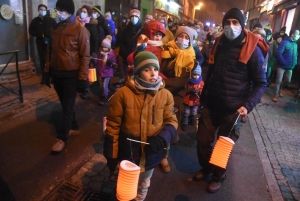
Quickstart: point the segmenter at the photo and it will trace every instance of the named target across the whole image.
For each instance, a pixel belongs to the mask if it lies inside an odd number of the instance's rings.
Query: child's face
[[[101,47],[101,51],[106,52],[110,51],[109,50],[109,48],[102,46]]]
[[[161,41],[162,40],[162,36],[163,34],[162,33],[158,31],[159,32],[154,33],[154,40],[157,41]]]
[[[157,67],[152,66],[148,66],[150,67],[147,67],[140,72],[140,75],[139,75],[142,80],[153,83],[157,81],[158,77],[158,71]]]
[[[193,79],[199,79],[200,76],[198,74],[194,74],[192,75]]]

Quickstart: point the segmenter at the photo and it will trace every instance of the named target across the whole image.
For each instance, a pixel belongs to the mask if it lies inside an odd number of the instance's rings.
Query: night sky
[[[236,7],[242,10],[246,10],[245,9],[246,0],[211,0],[217,3],[217,7],[219,10],[223,10],[225,12],[231,8]],[[205,0],[204,1],[203,3],[205,4]],[[198,1],[201,2],[201,1],[202,0]]]

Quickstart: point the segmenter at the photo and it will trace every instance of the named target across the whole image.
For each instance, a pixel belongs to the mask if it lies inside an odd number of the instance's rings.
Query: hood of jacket
[[[166,30],[164,26],[163,27],[162,23],[156,20],[150,20],[149,22],[144,25],[144,30],[145,34],[150,40],[154,40],[154,33],[157,33],[155,32],[160,31],[162,34],[163,32],[163,38],[166,34]]]

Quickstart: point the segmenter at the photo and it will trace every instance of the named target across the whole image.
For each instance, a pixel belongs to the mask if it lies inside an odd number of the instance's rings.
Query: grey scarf
[[[155,83],[151,83],[141,79],[142,78],[136,77],[134,79],[135,86],[139,89],[144,90],[151,90],[156,91],[160,88],[162,80],[161,76],[158,76],[158,78],[156,82]]]

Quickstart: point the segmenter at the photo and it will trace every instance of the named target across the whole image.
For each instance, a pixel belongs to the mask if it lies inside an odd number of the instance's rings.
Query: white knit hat
[[[104,47],[111,49],[111,42],[112,40],[110,35],[107,35],[109,36],[105,36],[107,37],[102,41],[101,46]]]

